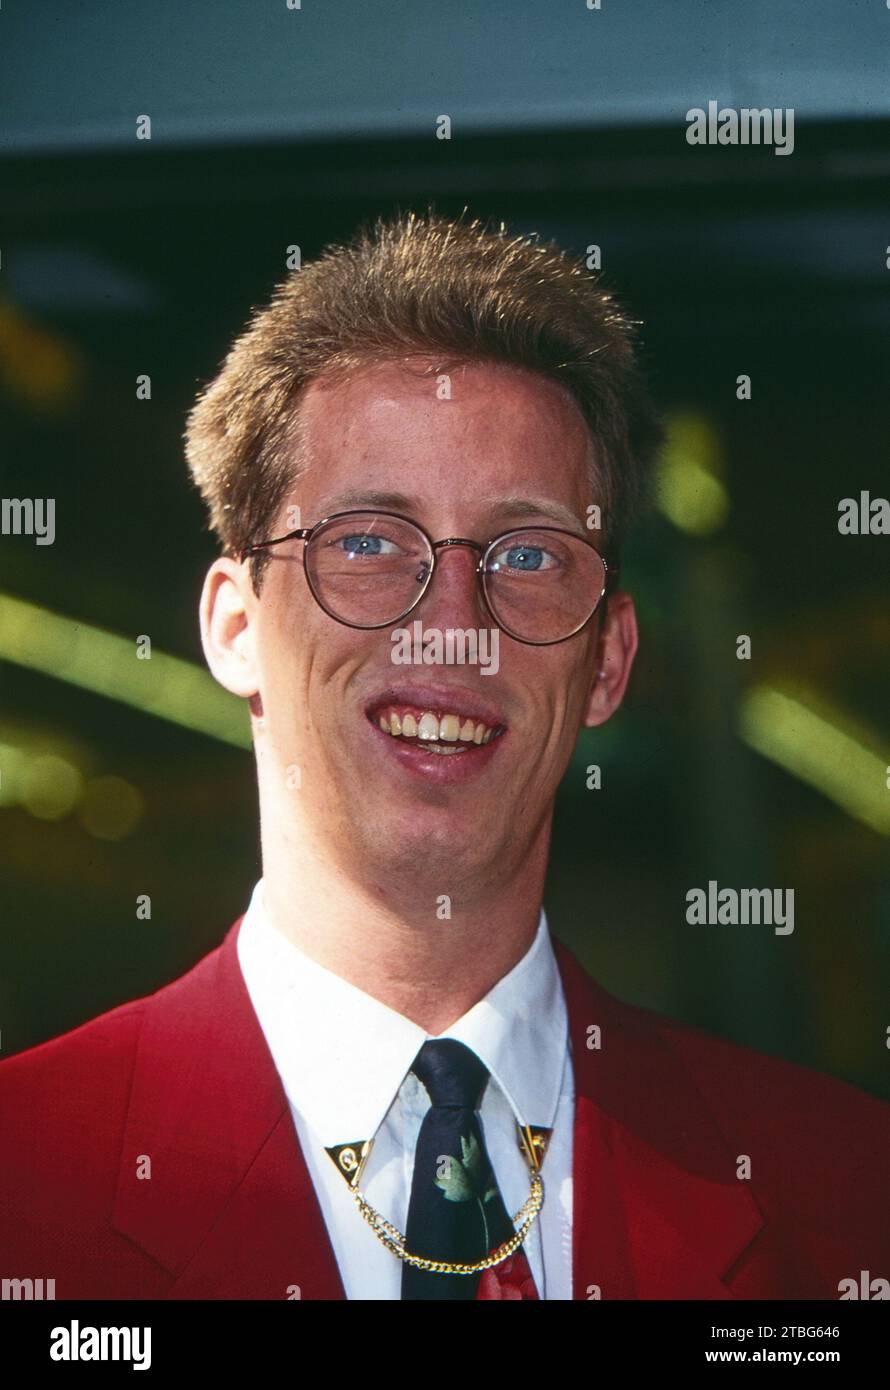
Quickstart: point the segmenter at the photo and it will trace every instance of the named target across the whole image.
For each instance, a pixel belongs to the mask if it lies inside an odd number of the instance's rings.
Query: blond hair
[[[208,507],[210,523],[227,553],[236,554],[266,536],[299,469],[299,394],[318,376],[340,377],[368,363],[436,356],[454,362],[496,361],[536,370],[570,390],[588,423],[595,448],[595,486],[610,554],[614,558],[643,496],[649,468],[663,438],[661,422],[645,388],[637,361],[635,326],[596,275],[553,243],[541,243],[537,236],[512,236],[505,227],[429,213],[400,213],[362,228],[348,244],[334,244],[275,287],[269,305],[254,311],[214,379],[201,392],[188,417],[184,447],[190,472]]]

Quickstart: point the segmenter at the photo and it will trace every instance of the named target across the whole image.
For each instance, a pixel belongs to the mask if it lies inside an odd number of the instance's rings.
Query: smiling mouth
[[[447,756],[470,754],[506,733],[504,724],[490,724],[458,711],[389,704],[369,711],[366,717],[384,733],[394,738],[401,739],[426,752]]]

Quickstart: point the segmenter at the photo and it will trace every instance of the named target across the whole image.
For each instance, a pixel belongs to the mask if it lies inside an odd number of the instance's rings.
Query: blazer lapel
[[[345,1295],[334,1255],[281,1085],[241,975],[236,948],[239,918],[222,943],[189,973],[148,1000],[137,1054],[112,1224],[175,1277],[168,1298],[343,1299]]]
[[[617,1000],[593,982],[563,943],[554,941],[567,1001],[576,1090],[574,1146],[573,1299],[729,1299],[734,1296],[727,1283],[735,1264],[763,1227],[763,1216],[746,1183],[735,1178],[736,1162],[691,1079],[661,1036],[651,1015]],[[588,1047],[591,1025],[600,1028],[600,1049]]]

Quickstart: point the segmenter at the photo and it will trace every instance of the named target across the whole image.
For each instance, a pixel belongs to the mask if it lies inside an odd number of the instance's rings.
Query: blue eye
[[[354,554],[381,554],[381,537],[362,534],[355,534],[341,537],[342,544],[347,553]]]
[[[540,569],[544,561],[544,552],[541,548],[531,546],[511,547],[506,553],[505,560],[506,565],[519,570],[532,571]]]
[[[335,544],[342,547],[346,554],[367,557],[397,556],[403,553],[399,545],[383,536],[375,534],[355,533],[338,538]]]

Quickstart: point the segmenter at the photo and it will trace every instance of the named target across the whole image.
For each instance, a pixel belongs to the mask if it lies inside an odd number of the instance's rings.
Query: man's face
[[[315,603],[302,570],[302,542],[273,547],[252,617],[260,722],[256,727],[260,777],[287,783],[287,768],[300,767],[299,788],[273,798],[276,816],[292,805],[294,834],[308,834],[347,868],[359,866],[384,893],[388,884],[423,869],[437,893],[508,879],[549,825],[552,803],[597,683],[599,616],[569,641],[547,647],[525,645],[499,632],[498,671],[484,676],[479,665],[394,665],[391,629],[359,630],[340,625]],[[522,369],[477,363],[452,373],[450,400],[438,399],[436,379],[395,363],[369,366],[341,384],[317,380],[304,396],[305,464],[269,535],[284,533],[289,507],[298,506],[303,527],[348,508],[375,507],[404,514],[424,527],[434,540],[457,536],[483,542],[516,526],[558,525],[595,540],[585,526],[590,493],[590,435],[576,403],[554,383]],[[393,627],[407,628],[419,619],[425,629],[491,629],[492,621],[481,602],[476,573],[478,553],[462,546],[438,550],[434,580],[416,609]],[[446,755],[380,728],[395,712],[413,717],[454,715],[462,732],[474,725],[473,739],[457,740],[464,750]],[[478,725],[501,733],[478,743]]]

